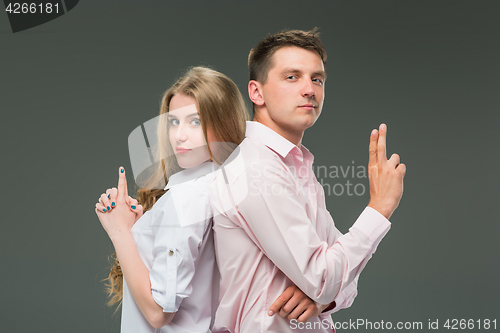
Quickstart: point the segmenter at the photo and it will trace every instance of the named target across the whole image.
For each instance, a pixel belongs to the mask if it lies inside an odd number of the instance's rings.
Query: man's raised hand
[[[386,151],[386,143],[387,127],[385,124],[381,124],[378,131],[374,129],[371,134],[369,149],[369,160],[368,169],[370,188],[370,201],[368,206],[376,210],[389,219],[399,204],[403,191],[403,181],[406,171],[406,166],[400,163],[399,155],[393,154],[388,161]]]

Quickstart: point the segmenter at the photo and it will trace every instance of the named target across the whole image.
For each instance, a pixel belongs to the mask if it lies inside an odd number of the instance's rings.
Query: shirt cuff
[[[343,292],[341,292],[337,298],[335,300],[336,303],[335,307],[327,311],[322,312],[322,314],[326,315],[330,315],[340,310],[341,308],[341,307],[345,301],[345,293]]]
[[[366,207],[353,225],[352,227],[354,227],[362,232],[369,239],[373,241],[380,239],[387,233],[391,226],[390,220],[388,220],[381,214],[376,210],[370,207]]]
[[[177,312],[181,301],[177,295],[177,258],[178,254],[175,249],[169,248],[168,253],[164,258],[165,262],[160,269],[150,271],[150,279],[152,291],[152,295],[155,302],[163,308],[163,312],[168,312],[170,313]]]

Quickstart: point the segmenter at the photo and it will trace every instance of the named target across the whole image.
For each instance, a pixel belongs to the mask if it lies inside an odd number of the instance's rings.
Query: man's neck
[[[268,117],[260,117],[256,114],[257,115],[254,115],[253,121],[258,122],[262,124],[271,129],[286,139],[291,142],[299,148],[301,147],[301,143],[303,136],[304,132],[303,131],[298,133],[287,131],[281,127],[273,121]]]

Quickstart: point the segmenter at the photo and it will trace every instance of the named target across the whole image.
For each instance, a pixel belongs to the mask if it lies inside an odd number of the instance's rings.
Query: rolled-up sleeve
[[[182,184],[167,191],[168,196],[164,201],[154,217],[153,231],[155,235],[153,250],[153,256],[154,260],[150,272],[150,279],[153,298],[162,308],[164,312],[177,312],[183,299],[190,296],[193,290],[192,282],[195,272],[195,263],[199,255],[200,245],[205,235],[211,227],[210,207],[206,190],[201,192],[192,184]]]
[[[377,212],[369,209],[365,210],[347,233],[338,237],[332,246],[321,240],[313,223],[311,214],[303,208],[309,204],[300,189],[298,179],[278,165],[256,162],[246,169],[245,176],[237,178],[230,188],[236,189],[241,186],[249,189],[246,196],[232,201],[236,203],[236,209],[228,210],[227,214],[234,214],[230,219],[238,221],[255,243],[274,264],[297,286],[312,299],[323,304],[328,304],[338,297],[343,289],[352,284],[376,248],[378,243],[390,228],[390,222]],[[346,290],[344,297],[353,299],[355,293],[351,290]],[[333,223],[331,216],[327,215],[328,220],[323,223]]]
[[[177,280],[178,282],[177,270],[181,255],[176,247],[169,247],[161,250],[162,253],[155,259],[153,268],[150,272],[150,277],[153,297],[157,304],[158,304],[162,307],[164,312],[177,312],[183,298],[188,297],[189,293],[185,291],[183,294],[177,294]]]

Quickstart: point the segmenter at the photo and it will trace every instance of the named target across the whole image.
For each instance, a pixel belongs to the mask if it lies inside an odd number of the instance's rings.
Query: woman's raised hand
[[[106,231],[111,239],[118,236],[124,232],[129,232],[133,225],[143,214],[143,207],[134,199],[128,196],[127,185],[124,167],[119,167],[119,175],[118,188],[111,188],[101,195],[95,209],[97,215],[103,227]]]

